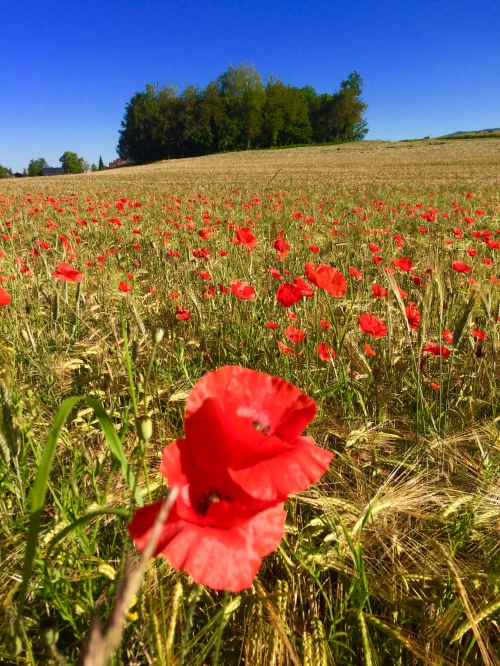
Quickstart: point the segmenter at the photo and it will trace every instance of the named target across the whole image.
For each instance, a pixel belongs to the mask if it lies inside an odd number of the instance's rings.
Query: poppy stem
[[[220,647],[222,636],[223,630],[226,624],[226,610],[228,603],[229,598],[229,594],[228,590],[224,590],[224,594],[222,607],[221,614],[221,618],[218,626],[216,638],[215,642],[214,655],[212,666],[218,666],[219,660]]]
[[[184,666],[186,650],[189,633],[191,626],[196,604],[201,592],[201,585],[197,583],[192,588],[189,601],[189,605],[187,610],[185,623],[181,641],[179,660],[179,666]]]
[[[125,362],[129,383],[130,396],[132,401],[134,416],[136,420],[139,418],[139,414],[135,392],[135,388],[133,379],[131,361],[129,352],[127,332],[121,300],[119,306],[120,317],[122,332],[124,347]]]

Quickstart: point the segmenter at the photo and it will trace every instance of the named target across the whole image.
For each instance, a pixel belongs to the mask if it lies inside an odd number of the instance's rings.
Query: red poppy
[[[300,341],[304,340],[306,336],[306,332],[294,326],[288,326],[285,330],[285,335],[293,344],[297,344]]]
[[[387,297],[388,295],[388,290],[387,290],[380,285],[376,284],[375,284],[373,285],[372,286],[372,293],[374,298],[380,298]]]
[[[234,295],[240,300],[255,300],[255,288],[243,282],[238,280],[231,280],[231,288]]]
[[[205,280],[212,280],[212,277],[208,272],[204,271],[200,271],[199,274],[199,276]]]
[[[362,273],[358,270],[351,266],[349,268],[349,275],[359,281],[362,279]]]
[[[315,268],[313,262],[305,263],[305,275],[307,279],[318,287],[325,289],[328,293],[337,298],[343,297],[347,290],[347,281],[343,274],[335,268],[325,264],[320,264]]]
[[[288,355],[291,353],[292,349],[293,348],[285,344],[280,341],[278,341],[278,346],[281,352],[287,355]]]
[[[285,255],[290,249],[289,245],[283,237],[278,237],[273,244],[273,248],[277,250],[281,255]]]
[[[280,280],[283,279],[283,275],[276,269],[272,267],[268,269],[272,277]]]
[[[379,255],[373,255],[373,263],[376,265],[380,264],[383,260],[383,257]]]
[[[381,251],[381,248],[374,243],[372,242],[370,242],[369,247],[370,251],[374,252],[376,253]]]
[[[358,315],[358,321],[361,329],[364,333],[369,334],[375,337],[385,337],[387,334],[387,328],[385,324],[379,319],[373,315],[369,313],[365,313],[364,315]]]
[[[365,343],[364,346],[365,353],[371,356],[376,356],[376,352],[372,349],[368,343]]]
[[[193,459],[198,466],[210,472],[228,468],[230,477],[255,499],[281,501],[290,494],[301,491],[320,478],[331,460],[332,454],[316,446],[311,438],[299,436],[313,418],[316,410],[314,401],[289,382],[267,374],[236,366],[225,366],[202,377],[190,393],[185,411],[185,432]]]
[[[4,288],[0,287],[0,306],[4,306],[9,304],[12,300],[10,295]]]
[[[254,248],[257,243],[257,239],[256,237],[249,228],[242,228],[237,231],[237,237],[239,241],[243,244],[249,249]]]
[[[486,333],[481,330],[477,328],[472,328],[472,331],[471,331],[473,338],[480,341],[480,340],[484,340],[486,337]]]
[[[405,271],[410,271],[413,265],[412,261],[409,258],[405,257],[401,257],[403,258],[397,260],[393,259],[391,262],[393,266],[400,268],[400,270]]]
[[[191,319],[191,315],[188,310],[178,305],[175,306],[176,312],[176,316],[179,320],[186,321],[190,319]]]
[[[296,286],[292,284],[288,283],[282,283],[278,288],[276,295],[276,301],[280,303],[284,307],[289,307],[295,303],[301,300],[302,294],[301,290]]]
[[[294,285],[301,291],[301,295],[308,298],[313,297],[314,291],[311,286],[299,277],[295,277],[293,280]]]
[[[471,273],[472,269],[469,265],[459,261],[453,261],[452,266],[453,270],[457,272]]]
[[[269,321],[266,322],[267,327],[271,330],[274,330],[278,328],[279,326],[279,324],[275,322]]]
[[[418,330],[420,325],[421,315],[418,311],[414,302],[409,302],[408,306],[406,306],[405,311],[407,320],[410,328],[414,330]]]
[[[436,356],[441,356],[444,358],[448,358],[452,352],[448,348],[441,346],[436,343],[432,342],[428,342],[426,346],[422,348],[422,352],[428,352]]]
[[[314,253],[319,253],[319,249],[316,245],[312,244],[310,244],[309,247],[310,251],[312,251]]]
[[[335,353],[331,346],[327,343],[321,342],[323,343],[319,343],[317,349],[320,360],[327,362],[331,359],[335,359]]]
[[[57,271],[51,271],[52,276],[59,280],[70,282],[81,282],[83,279],[83,273],[75,269],[70,265],[64,262],[59,262]]]
[[[439,384],[435,382],[431,382],[431,386],[434,390],[439,391],[440,389],[440,388]]]
[[[122,281],[118,284],[118,288],[120,291],[125,293],[130,292],[133,290],[131,285],[127,282],[126,281]]]
[[[154,555],[162,555],[174,568],[185,571],[197,582],[214,589],[224,589],[235,592],[251,587],[254,577],[261,565],[261,558],[274,550],[279,544],[284,533],[285,512],[282,505],[253,498],[232,479],[227,469],[220,467],[212,470],[200,466],[193,460],[189,439],[180,439],[164,449],[160,471],[168,480],[170,487],[179,487],[179,493],[167,519],[162,527]],[[139,550],[144,550],[157,516],[162,506],[162,501],[137,510],[127,529]]]
[[[445,341],[449,343],[453,343],[453,334],[450,329],[446,329],[442,331],[442,336]]]
[[[332,328],[332,326],[330,322],[324,319],[321,319],[320,322],[320,327],[326,330],[328,330]]]

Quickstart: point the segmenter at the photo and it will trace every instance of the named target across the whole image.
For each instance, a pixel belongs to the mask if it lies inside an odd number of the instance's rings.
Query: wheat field
[[[287,501],[286,534],[277,550],[265,558],[252,588],[229,596],[196,584],[161,558],[149,561],[141,588],[129,606],[120,648],[111,659],[114,664],[297,666],[500,664],[500,428],[498,355],[500,348],[500,138],[375,142],[221,154],[80,175],[0,181],[1,283],[6,295],[0,310],[0,511],[0,601],[2,605],[0,660],[5,664],[79,663],[93,622],[109,619],[119,587],[139,557],[125,530],[137,502],[149,503],[166,496],[167,486],[158,471],[162,449],[182,434],[184,409],[188,393],[203,374],[224,365],[240,365],[290,380],[317,403],[317,416],[306,432],[335,456],[320,482]],[[279,285],[305,276],[305,263],[332,265],[346,277],[346,293],[336,298],[320,287],[288,307],[275,300]],[[29,540],[35,481],[60,405],[71,396],[88,397],[74,402],[60,426],[41,507],[35,543]],[[120,451],[112,450],[92,399],[98,400],[119,438]],[[358,319],[368,312],[385,325],[385,335],[365,333]],[[147,444],[137,437],[135,423],[140,415],[152,418],[153,433]],[[249,249],[241,240],[241,229],[249,230],[257,243]],[[234,283],[254,288],[253,298],[241,298]],[[61,279],[61,262],[83,277]],[[161,342],[154,345],[151,332],[156,325],[166,332]]]

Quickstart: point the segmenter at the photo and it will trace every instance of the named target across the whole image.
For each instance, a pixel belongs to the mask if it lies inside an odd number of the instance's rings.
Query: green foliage
[[[78,156],[76,152],[66,151],[59,159],[63,167],[68,174],[73,174],[82,173],[84,169],[83,166],[84,162],[83,158]]]
[[[30,160],[28,167],[28,172],[29,176],[41,176],[43,168],[45,168],[49,166],[47,162],[44,158],[34,159]]]
[[[94,172],[98,171],[99,170],[97,166],[93,163],[91,166],[91,171]]]
[[[7,169],[1,165],[0,166],[0,178],[9,178],[10,176],[10,175]]]
[[[134,95],[126,107],[117,150],[121,158],[130,158],[137,164],[173,158],[195,156],[216,152],[303,144],[354,141],[362,140],[368,131],[367,123],[363,117],[368,105],[361,99],[363,78],[356,72],[351,73],[334,94],[318,94],[310,85],[300,89],[285,83],[279,77],[267,76],[265,84],[254,65],[240,64],[236,67],[232,66],[203,89],[189,85],[180,93],[175,86],[148,84],[145,91]]]
[[[107,170],[109,167],[106,165],[104,163],[101,156],[100,155],[98,166],[98,168],[91,170],[99,170],[99,171],[103,170]]]

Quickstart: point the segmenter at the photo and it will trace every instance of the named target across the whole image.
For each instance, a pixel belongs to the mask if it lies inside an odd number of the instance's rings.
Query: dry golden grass
[[[434,139],[411,142],[397,142],[369,141],[328,146],[290,148],[275,150],[217,154],[202,157],[165,161],[150,165],[112,170],[81,176],[89,179],[98,178],[114,184],[118,181],[125,186],[132,181],[162,181],[190,185],[200,182],[217,185],[251,183],[259,190],[279,171],[273,181],[273,187],[302,188],[313,181],[320,185],[350,183],[368,183],[387,180],[404,185],[413,184],[417,190],[429,184],[444,184],[458,180],[479,182],[499,179],[500,157],[500,138],[461,140]]]

